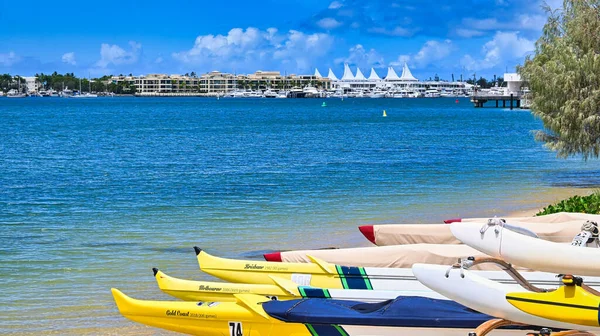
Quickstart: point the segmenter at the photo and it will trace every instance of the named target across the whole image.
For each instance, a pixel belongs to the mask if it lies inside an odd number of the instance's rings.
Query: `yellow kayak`
[[[282,279],[275,279],[276,284],[238,284],[219,282],[196,281],[179,279],[167,275],[158,269],[153,268],[155,278],[160,289],[164,292],[174,297],[187,301],[207,301],[230,302],[236,302],[235,294],[253,294],[262,296],[268,299],[273,299],[286,300],[303,297],[302,293],[296,284],[288,280]]]
[[[548,319],[580,325],[591,326],[596,327],[600,326],[599,315],[600,297],[593,294],[587,291],[577,284],[571,279],[564,279],[565,285],[560,287],[555,291],[544,293],[535,293],[531,292],[523,293],[508,293],[506,296],[507,301],[517,308],[527,313]]]
[[[201,271],[230,282],[258,284],[273,284],[273,277],[282,278],[303,286],[309,286],[332,289],[385,290],[423,290],[423,286],[418,283],[412,273],[411,269],[363,267],[354,267],[331,264],[308,255],[312,263],[283,263],[229,259],[212,256],[199,248],[195,247],[198,261]]]
[[[269,317],[264,311],[259,304],[266,299],[262,296],[246,295],[237,297],[235,302],[217,302],[205,303],[200,305],[196,302],[162,301],[136,300],[127,296],[118,290],[113,288],[112,293],[119,310],[121,314],[130,320],[150,326],[192,335],[215,336],[222,336],[226,335],[233,336],[262,336],[271,335],[272,327],[276,326],[281,335],[305,336],[311,335],[306,326],[299,324],[288,324]],[[250,323],[252,327],[247,327]]]
[[[139,300],[131,298],[113,288],[112,293],[117,306],[121,314],[130,320],[151,326],[188,334],[208,336],[395,336],[405,334],[408,327],[412,331],[439,330],[445,335],[449,335],[450,330],[438,328],[451,328],[460,335],[465,335],[467,330],[474,328],[491,319],[491,316],[475,312],[468,308],[448,300],[440,300],[418,297],[401,297],[383,302],[373,303],[316,298],[283,301],[265,300],[265,297],[249,294],[234,294],[236,302],[199,302]]]
[[[172,277],[155,268],[153,268],[155,278],[160,289],[164,292],[174,297],[187,301],[203,301],[236,302],[235,294],[250,294],[259,295],[271,300],[287,300],[303,298],[328,298],[344,300],[352,300],[364,302],[379,302],[395,298],[399,296],[418,296],[439,299],[444,299],[444,297],[426,288],[422,290],[370,290],[338,289],[321,288],[308,286],[298,286],[295,282],[271,275],[272,284],[247,284],[216,282],[185,280]]]

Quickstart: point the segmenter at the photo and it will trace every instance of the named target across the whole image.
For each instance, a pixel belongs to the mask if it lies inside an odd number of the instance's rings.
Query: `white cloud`
[[[273,58],[290,62],[295,62],[297,69],[305,70],[311,67],[310,63],[312,59],[326,55],[333,45],[334,39],[331,35],[321,33],[317,33],[308,35],[302,32],[290,30],[284,43],[277,46],[277,50],[273,54]]]
[[[495,31],[498,30],[522,30],[541,31],[547,19],[546,15],[539,14],[521,14],[516,16],[511,19],[504,21],[499,21],[495,18],[476,19],[472,18],[466,18],[462,20],[462,28],[458,28],[456,31],[459,36],[465,37],[480,36],[481,34],[469,36],[471,32]],[[554,9],[554,5],[549,5]]]
[[[547,17],[542,15],[533,15],[523,14],[518,16],[517,21],[518,25],[518,29],[528,29],[532,30],[541,31],[543,27],[547,20]]]
[[[72,65],[76,65],[75,53],[73,52],[68,52],[70,53],[65,53],[62,57],[62,62],[68,64]]]
[[[417,62],[420,66],[424,66],[440,60],[444,59],[449,56],[453,48],[452,41],[447,39],[441,42],[433,40],[427,41],[419,51],[414,57],[415,62]]]
[[[236,28],[230,30],[227,35],[203,35],[197,37],[193,47],[189,50],[173,53],[173,58],[185,64],[203,65],[212,69],[232,68],[253,70],[264,68],[265,64],[270,64],[276,61],[286,64],[295,64],[297,69],[307,70],[312,67],[311,61],[328,53],[335,39],[331,35],[321,33],[307,34],[299,31],[291,30],[285,34],[280,34],[276,28],[270,28],[264,31],[251,27],[246,29]]]
[[[338,64],[348,63],[348,64],[364,68],[368,68],[373,67],[380,68],[385,66],[384,59],[376,50],[372,48],[367,51],[361,44],[357,44],[349,49],[349,56],[342,58],[337,58],[334,63]]]
[[[163,57],[158,57],[155,59],[155,63],[158,64],[162,63],[164,61]]]
[[[465,55],[460,63],[469,70],[475,70],[488,69],[509,62],[514,61],[523,57],[529,52],[533,51],[535,46],[533,41],[519,36],[519,32],[505,32],[497,31],[493,39],[482,45],[482,54],[484,54],[484,58],[479,60],[474,58],[470,55]]]
[[[473,29],[457,28],[456,31],[455,31],[458,36],[465,38],[470,38],[484,35],[484,32],[482,31]]]
[[[337,9],[342,7],[344,5],[338,1],[335,1],[331,2],[331,3],[328,8],[331,9]]]
[[[495,18],[476,19],[470,18],[463,19],[463,24],[471,29],[480,30],[493,30],[505,28],[509,24],[505,23],[501,23]]]
[[[342,25],[342,23],[333,18],[327,17],[317,21],[317,25],[322,28],[325,29],[334,29]]]
[[[111,64],[115,65],[130,64],[137,63],[141,49],[141,44],[131,41],[129,42],[130,49],[131,50],[127,51],[117,45],[102,44],[100,52],[101,58],[96,64],[97,67],[104,68]]]
[[[416,66],[418,68],[425,68],[434,63],[439,62],[447,58],[451,53],[454,48],[454,44],[451,40],[447,39],[442,41],[431,40],[424,43],[420,50],[415,54],[405,54],[399,55],[395,61],[390,62],[390,66],[397,67],[403,66],[405,62],[408,63],[413,63],[412,66]]]
[[[20,57],[18,57],[13,51],[9,51],[11,52],[4,54],[0,54],[0,65],[8,67],[20,61]]]
[[[409,55],[399,55],[396,61],[390,62],[390,66],[395,67],[400,67],[404,65],[404,63],[409,63],[411,60],[411,56]]]
[[[398,26],[397,26],[393,29],[389,29],[382,27],[373,27],[368,29],[369,32],[379,34],[391,36],[408,37],[413,35],[414,31]]]

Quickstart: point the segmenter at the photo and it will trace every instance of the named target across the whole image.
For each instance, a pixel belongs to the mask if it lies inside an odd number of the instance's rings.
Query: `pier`
[[[501,107],[504,108],[508,107],[512,110],[514,108],[521,108],[521,99],[520,95],[511,94],[509,95],[501,95],[479,94],[476,93],[470,97],[472,102],[476,108],[481,108],[489,101],[495,101],[495,107],[497,108]],[[506,105],[508,101],[508,106]]]

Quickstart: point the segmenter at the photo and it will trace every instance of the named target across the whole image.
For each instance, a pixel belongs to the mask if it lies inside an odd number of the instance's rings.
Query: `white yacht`
[[[59,94],[61,97],[69,97],[73,95],[73,91],[71,90],[67,87],[67,88],[62,90]]]
[[[262,98],[263,96],[263,95],[257,92],[253,91],[248,91],[244,92],[244,97],[247,98]]]
[[[69,98],[96,98],[99,96],[96,94],[92,94],[88,92],[84,93],[79,92],[81,93],[78,94],[69,96]]]
[[[309,98],[312,97],[324,97],[324,96],[321,91],[320,91],[316,88],[311,86],[307,86],[302,89],[302,91],[304,94],[304,96]]]
[[[229,93],[226,97],[235,98],[243,98],[245,95],[245,91],[235,90],[230,92]]]
[[[426,89],[424,93],[424,97],[429,98],[436,98],[440,97],[440,93],[438,90],[434,89]]]
[[[271,90],[272,89],[267,89],[267,90],[263,92],[263,97],[266,98],[275,98],[277,97],[277,93],[276,92]]]
[[[336,91],[330,95],[330,97],[335,98],[348,98],[348,95],[346,94],[341,90],[338,90]]]
[[[386,95],[386,91],[384,91],[380,89],[377,89],[373,91],[369,94],[370,99],[371,98],[384,98]]]
[[[16,90],[13,89],[9,90],[6,96],[8,98],[23,98],[27,97],[27,95],[23,93],[20,93]]]
[[[287,98],[288,93],[287,92],[282,90],[283,91],[279,91],[279,92],[276,97],[276,98],[281,99]]]

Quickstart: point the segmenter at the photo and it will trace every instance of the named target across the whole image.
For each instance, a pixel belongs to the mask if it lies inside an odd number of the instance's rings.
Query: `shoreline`
[[[489,213],[507,213],[506,217],[525,216],[533,216],[541,209],[546,206],[575,195],[586,195],[593,192],[594,188],[552,188],[535,195],[526,194],[516,202],[525,206],[517,210],[510,211],[506,208],[501,206],[499,209],[491,209],[474,214],[473,216],[488,217]],[[172,332],[139,324],[128,320],[119,313],[114,306],[113,313],[109,319],[112,323],[105,323],[105,327],[77,328],[76,326],[71,330],[55,330],[55,332],[66,335],[104,334],[125,335],[130,336],[135,335],[139,336],[160,335],[181,335],[178,333]],[[364,238],[356,228],[352,228],[352,233],[345,234],[340,234],[334,238],[339,248],[352,247],[375,247]],[[511,335],[524,334],[513,331],[502,330],[495,333],[499,335]],[[29,334],[32,335],[35,333],[25,333],[25,335]],[[363,242],[357,245],[357,241]],[[21,334],[23,333],[16,333],[12,335]],[[156,294],[161,294],[157,290]],[[8,335],[12,334],[9,330]]]
[[[530,216],[532,217],[549,205],[554,204],[561,201],[577,195],[580,196],[588,196],[594,192],[595,188],[582,188],[562,187],[556,188],[562,191],[559,196],[551,197],[543,197],[543,203],[541,199],[538,207],[523,208],[522,210],[518,210],[512,211],[508,213],[507,217],[526,217]],[[550,196],[549,194],[544,196]]]

